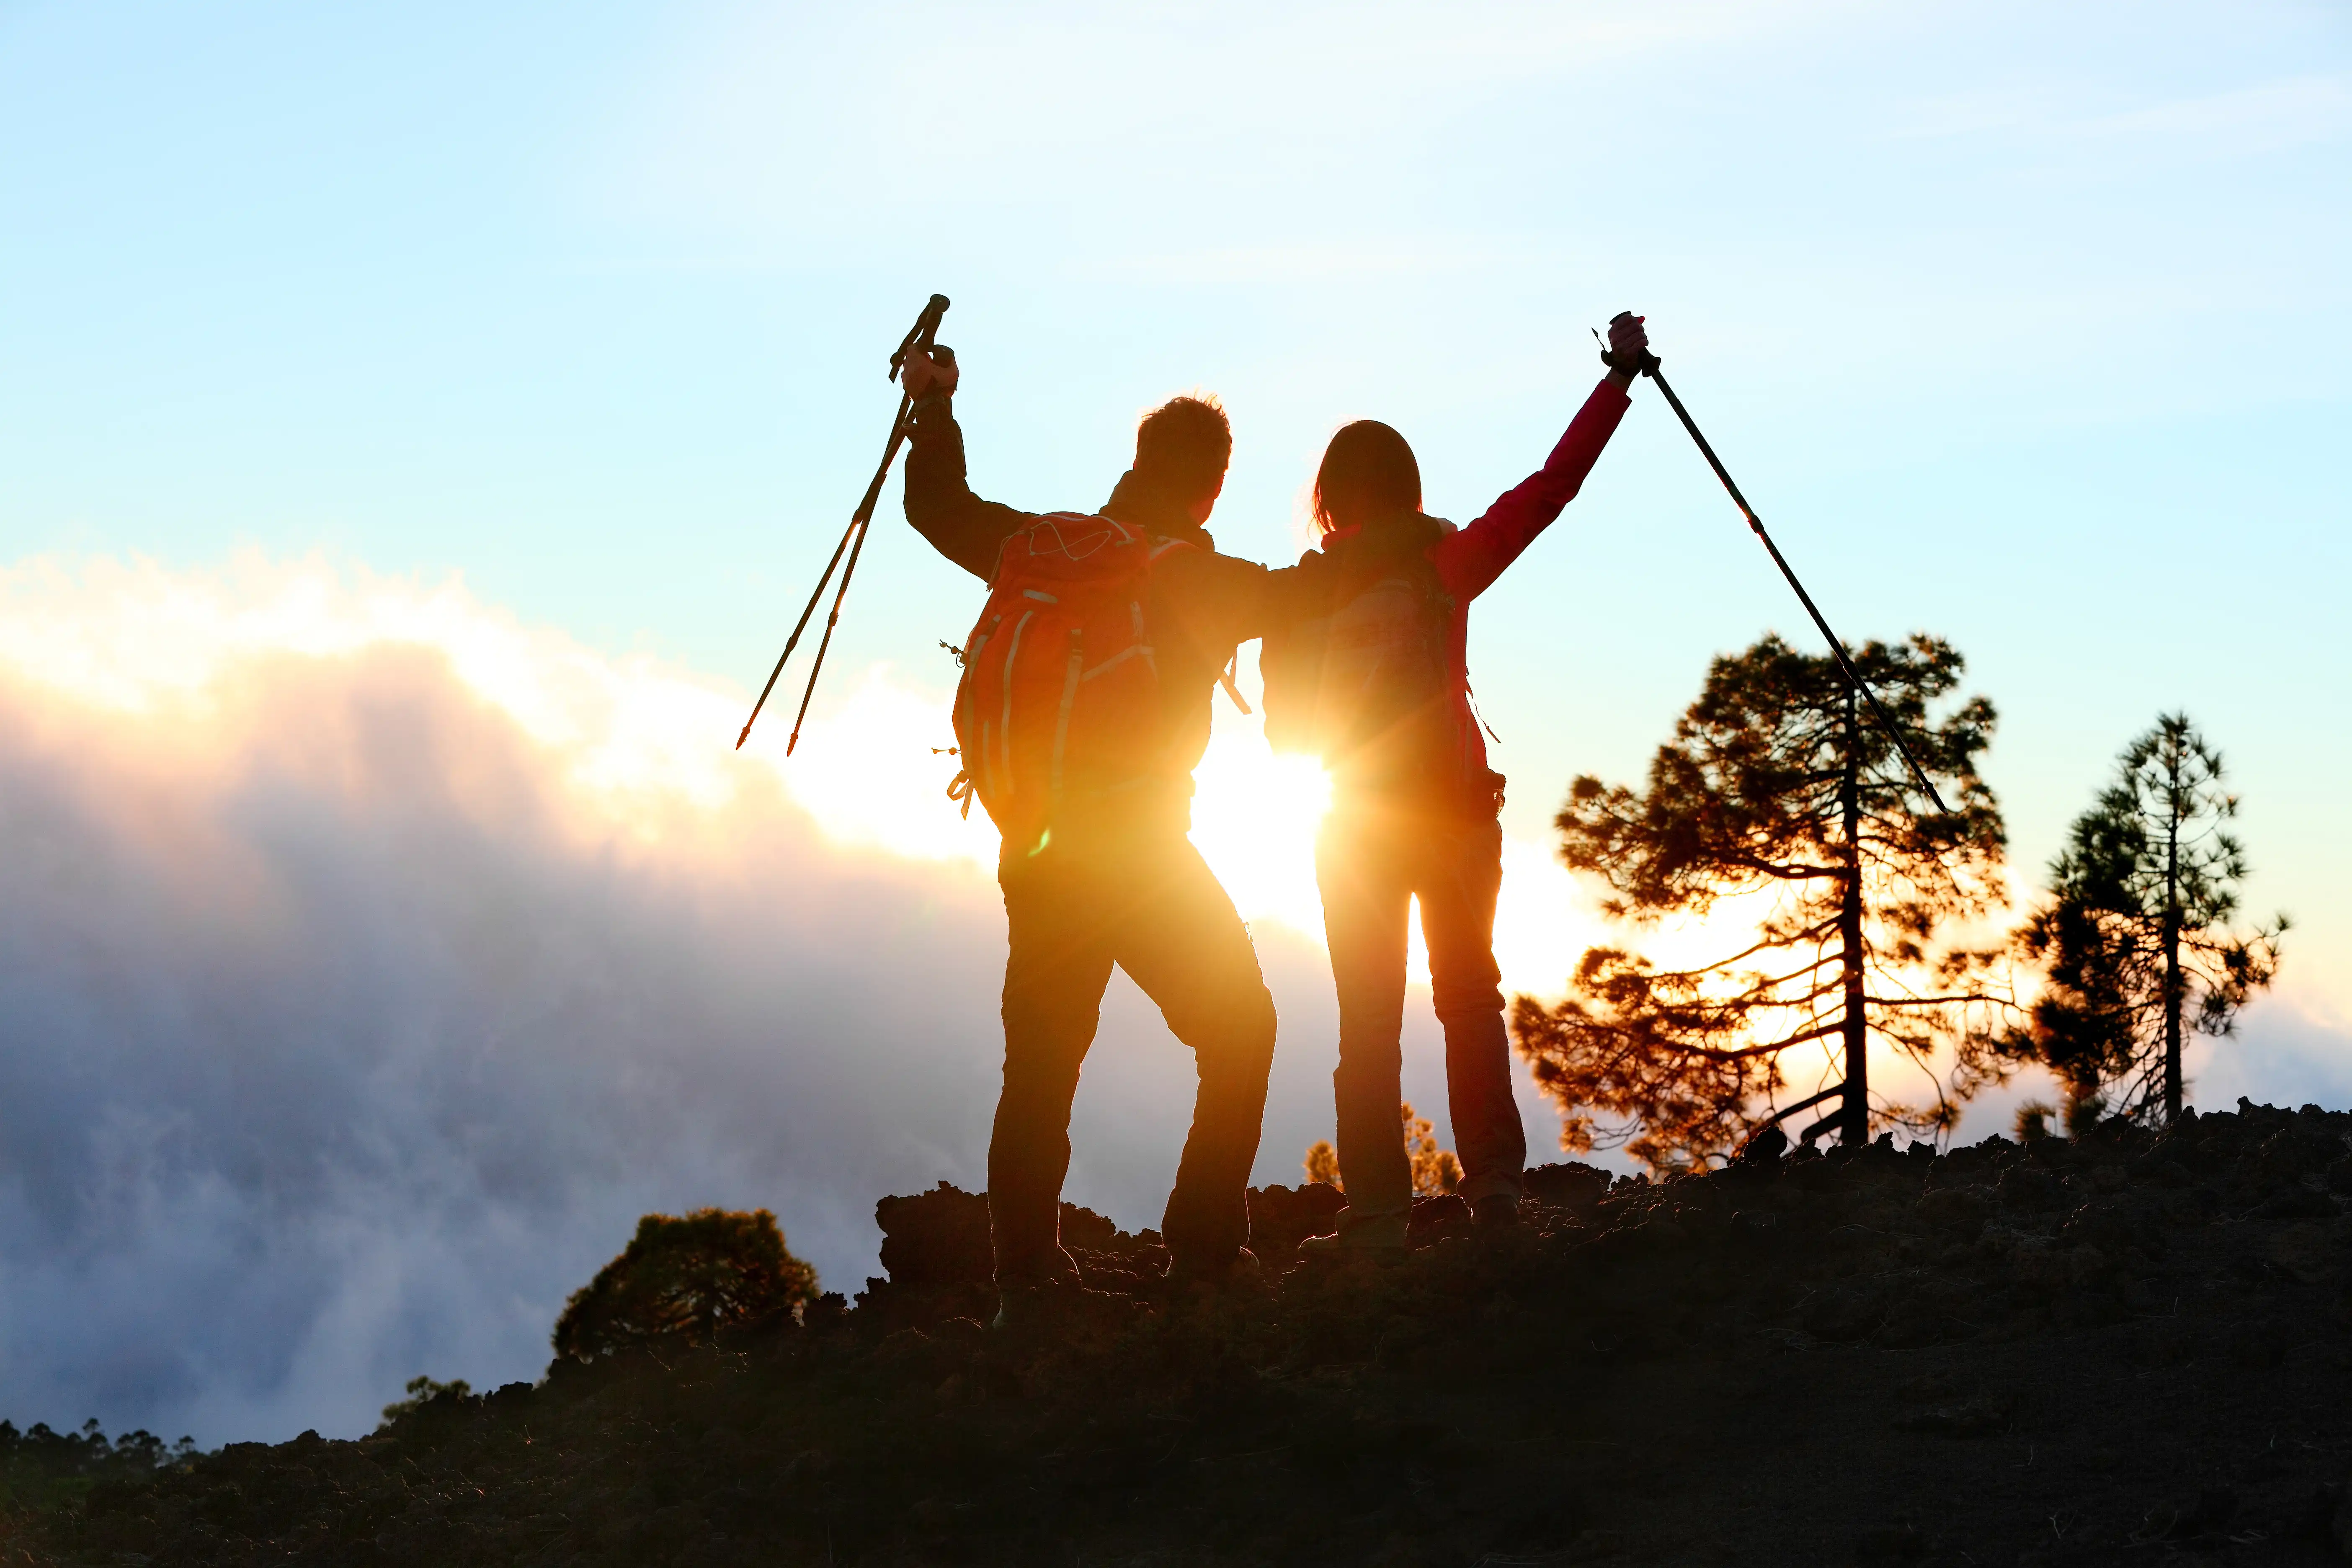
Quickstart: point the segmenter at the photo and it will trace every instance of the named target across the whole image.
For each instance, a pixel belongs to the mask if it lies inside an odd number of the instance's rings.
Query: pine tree
[[[1463,1174],[1457,1155],[1441,1147],[1434,1135],[1433,1121],[1419,1115],[1408,1100],[1400,1104],[1400,1115],[1412,1180],[1412,1192],[1416,1197],[1432,1197],[1456,1192]]]
[[[2065,848],[2051,865],[2049,896],[2020,931],[2021,954],[2044,970],[2047,983],[2032,1011],[2032,1030],[2012,1041],[2013,1055],[2050,1066],[2075,1100],[2134,1120],[2177,1120],[2183,1106],[2182,1046],[2187,1028],[2221,1037],[2233,1032],[2236,1013],[2274,977],[2285,916],[2242,934],[2231,930],[2247,867],[2243,847],[2227,828],[2240,804],[2224,787],[2223,761],[2183,714],[2164,715],[2118,757],[2116,778],[2071,827]]]
[[[800,1310],[817,1296],[814,1268],[792,1254],[771,1210],[727,1211],[712,1207],[677,1216],[646,1214],[624,1251],[568,1300],[551,1334],[557,1355],[586,1361],[667,1336],[707,1344],[723,1329],[746,1325]]]
[[[1338,1187],[1342,1185],[1337,1152],[1333,1143],[1327,1140],[1318,1140],[1307,1149],[1302,1163],[1308,1184],[1323,1184]]]
[[[1663,968],[1624,946],[1589,949],[1559,1005],[1517,997],[1511,1018],[1517,1046],[1563,1114],[1563,1147],[1575,1153],[1618,1142],[1655,1168],[1706,1159],[1784,1116],[1834,1100],[1821,1127],[1857,1144],[1879,1126],[1948,1130],[1962,1099],[2000,1070],[1990,1024],[2008,1005],[1991,987],[2001,955],[1954,941],[1953,932],[1999,908],[2005,837],[2000,810],[1976,767],[1996,722],[1990,702],[1972,696],[1933,721],[1927,708],[1958,686],[1964,660],[1947,642],[1919,635],[1902,645],[1867,644],[1853,660],[1952,807],[1937,811],[1830,658],[1801,655],[1773,636],[1713,664],[1702,691],[1654,758],[1643,791],[1580,776],[1557,818],[1564,863],[1607,884],[1606,913],[1637,930],[1759,907],[1737,951],[1689,967]],[[1924,1068],[1932,1099],[1914,1106],[1873,1092],[1866,1048],[1874,1036]],[[1795,1051],[1818,1047],[1836,1081],[1776,1110]],[[1955,1054],[1948,1079],[1930,1065],[1939,1048]]]
[[[1420,1117],[1408,1100],[1400,1104],[1400,1118],[1415,1196],[1432,1196],[1451,1194],[1457,1189],[1463,1173],[1457,1155],[1442,1148],[1435,1138],[1432,1121]],[[1331,1142],[1319,1140],[1307,1147],[1302,1163],[1308,1183],[1344,1187],[1338,1153]]]

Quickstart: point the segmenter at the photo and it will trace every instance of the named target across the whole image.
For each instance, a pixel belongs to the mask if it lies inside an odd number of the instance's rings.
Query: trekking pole
[[[1949,811],[1923,767],[1906,744],[1900,728],[1860,675],[1843,646],[1662,373],[1660,359],[1645,350],[1634,370],[1654,381],[1740,511],[1828,643],[1843,675],[1866,701],[1897,751],[1940,814]],[[1618,358],[1604,345],[1601,357],[1612,369],[1621,368]],[[1631,312],[1621,312],[1612,322],[1625,319]]]
[[[741,749],[846,551],[850,562],[835,596],[787,748],[788,757],[796,746],[801,723],[819,672],[885,479],[908,428],[912,399],[903,392],[881,462],[786,643],[738,738],[735,749]],[[905,358],[919,348],[928,352],[950,301],[946,296],[934,294],[889,360],[887,379],[897,381]]]

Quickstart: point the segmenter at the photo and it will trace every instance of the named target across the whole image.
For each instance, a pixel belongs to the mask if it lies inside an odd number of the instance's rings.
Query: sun
[[[951,744],[950,691],[917,686],[887,665],[877,665],[850,684],[838,704],[813,716],[798,753],[783,762],[782,737],[755,734],[746,755],[777,770],[786,787],[834,839],[917,859],[956,861],[992,869],[998,846],[997,831],[980,810],[964,818],[943,794],[957,761],[935,750]],[[1276,753],[1265,741],[1260,717],[1244,714],[1221,692],[1215,696],[1211,745],[1195,774],[1192,837],[1247,921],[1276,923],[1318,946],[1323,942],[1322,911],[1315,875],[1315,846],[1332,795],[1329,779],[1316,758]],[[1506,837],[1495,947],[1506,990],[1556,994],[1584,948],[1606,934],[1591,894],[1559,864],[1548,845]],[[1418,985],[1428,982],[1425,953],[1416,918],[1409,940],[1409,974]],[[1241,686],[1254,704],[1257,687],[1245,655]]]
[[[1319,942],[1324,930],[1314,868],[1315,841],[1331,797],[1329,780],[1317,758],[1275,753],[1267,743],[1257,719],[1241,715],[1220,691],[1211,745],[1195,774],[1192,837],[1247,921],[1274,920]]]

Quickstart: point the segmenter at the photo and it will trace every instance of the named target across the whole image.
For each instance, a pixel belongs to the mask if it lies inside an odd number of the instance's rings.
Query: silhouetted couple
[[[1245,1189],[1255,1155],[1276,1037],[1276,1015],[1245,926],[1189,837],[1192,777],[1210,738],[1210,702],[1240,643],[1264,637],[1270,737],[1321,752],[1335,785],[1316,858],[1341,1022],[1336,1090],[1339,1153],[1349,1205],[1328,1247],[1401,1252],[1412,1194],[1398,1111],[1409,904],[1420,897],[1465,1196],[1484,1224],[1515,1220],[1525,1159],[1491,935],[1500,877],[1501,777],[1488,767],[1464,664],[1468,607],[1573,498],[1627,406],[1628,374],[1613,371],[1591,395],[1541,468],[1460,530],[1423,514],[1418,465],[1402,436],[1376,421],[1348,425],[1332,438],[1316,479],[1315,512],[1324,542],[1295,566],[1275,570],[1218,553],[1204,526],[1221,493],[1232,447],[1228,420],[1213,401],[1179,396],[1141,419],[1133,464],[1098,511],[1034,514],[978,498],[968,488],[952,364],[910,360],[906,373],[917,412],[904,492],[908,519],[944,556],[991,584],[989,603],[965,646],[955,721],[965,780],[1003,833],[999,871],[1011,939],[1002,1004],[1007,1051],[987,1171],[997,1281],[1009,1316],[1037,1292],[1077,1278],[1057,1234],[1072,1102],[1112,965],[1125,969],[1197,1058],[1194,1118],[1161,1226],[1173,1281],[1219,1285],[1253,1269]],[[1611,329],[1627,364],[1646,343],[1638,318]]]

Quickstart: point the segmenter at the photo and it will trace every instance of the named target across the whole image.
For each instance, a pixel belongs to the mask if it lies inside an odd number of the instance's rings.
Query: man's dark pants
[[[1276,1021],[1250,938],[1229,898],[1181,827],[1118,829],[1107,838],[1048,843],[1034,856],[1010,852],[999,867],[1011,940],[1003,998],[1006,1049],[1003,1083],[989,1152],[989,1198],[997,1276],[1001,1281],[1066,1273],[1072,1265],[1058,1245],[1058,1205],[1070,1157],[1068,1129],[1073,1100],[1112,966],[1117,963],[1159,1005],[1172,1033],[1195,1052],[1199,1085],[1192,1124],[1160,1229],[1177,1261],[1214,1268],[1229,1260],[1248,1237],[1245,1185],[1258,1146]]]

